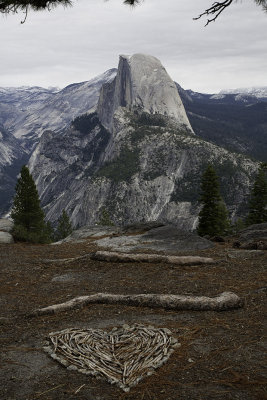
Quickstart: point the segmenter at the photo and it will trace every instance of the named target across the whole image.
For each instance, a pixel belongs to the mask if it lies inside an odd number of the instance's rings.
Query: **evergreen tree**
[[[247,225],[256,224],[260,223],[267,222],[267,182],[266,177],[267,165],[263,163],[260,167],[253,186],[251,193],[249,204],[249,213],[246,222]]]
[[[56,240],[60,240],[63,239],[71,234],[73,230],[72,225],[70,221],[69,217],[65,210],[64,208],[58,221],[58,225],[56,231],[56,235],[55,233]]]
[[[230,229],[230,223],[228,217],[228,213],[225,204],[222,199],[220,194],[219,185],[219,181],[215,171],[210,164],[205,171],[202,177],[201,186],[201,195],[200,200],[203,205],[199,215],[199,224],[197,230],[198,234],[202,236],[207,235],[213,236],[218,235],[224,235],[228,233]]]
[[[98,225],[107,226],[114,226],[114,224],[111,220],[108,212],[105,208],[103,208],[101,214],[100,221],[99,219]]]
[[[49,221],[47,222],[46,223],[46,233],[50,241],[53,242],[55,239],[55,232],[53,227],[50,221]]]
[[[242,230],[245,229],[246,225],[243,219],[242,218],[238,218],[232,226],[232,230],[234,234],[236,234]]]
[[[11,217],[14,221],[13,236],[18,240],[27,241],[37,243],[44,243],[49,242],[49,237],[44,219],[45,215],[41,207],[38,192],[31,174],[26,166],[23,166],[21,170],[19,178],[16,185],[16,190],[11,213]]]

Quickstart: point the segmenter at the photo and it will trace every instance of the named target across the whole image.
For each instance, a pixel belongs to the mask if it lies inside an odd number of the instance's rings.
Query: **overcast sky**
[[[50,12],[30,12],[26,24],[20,24],[24,14],[11,15],[7,17],[0,17],[0,86],[15,86],[30,85],[63,87],[71,83],[88,80],[110,68],[117,67],[119,54],[145,53],[158,57],[173,79],[186,89],[210,93],[215,93],[222,89],[255,86],[267,86],[267,15],[251,0],[244,0],[233,5],[222,14],[216,22],[204,27],[206,21],[205,17],[197,21],[191,20],[211,4],[214,0],[148,0],[133,9],[122,4],[124,0],[73,0],[73,7],[65,9],[61,6]]]

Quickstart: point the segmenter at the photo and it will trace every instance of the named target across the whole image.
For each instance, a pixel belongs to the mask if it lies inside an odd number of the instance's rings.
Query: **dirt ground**
[[[263,269],[267,264],[267,254],[255,256],[251,253],[232,256],[231,243],[216,244],[215,248],[193,253],[213,257],[219,262],[215,265],[193,266],[177,266],[165,264],[127,263],[109,263],[83,259],[69,263],[45,263],[44,259],[58,259],[81,256],[96,250],[95,246],[89,239],[86,243],[54,245],[30,245],[26,244],[0,245],[0,306],[0,339],[1,353],[0,376],[0,400],[7,400],[79,400],[225,400],[229,399],[248,400],[263,400],[267,398],[264,352],[264,310],[267,287]],[[41,348],[49,332],[75,327],[82,328],[109,328],[125,324],[139,323],[169,328],[182,345],[171,356],[168,362],[151,376],[144,379],[127,394],[105,381],[68,370],[49,357]],[[104,292],[120,294],[159,293],[204,295],[214,296],[224,291],[233,291],[246,301],[242,309],[221,312],[193,311],[170,311],[161,309],[108,305],[94,305],[53,315],[30,318],[29,315],[34,309],[65,301],[76,296]]]

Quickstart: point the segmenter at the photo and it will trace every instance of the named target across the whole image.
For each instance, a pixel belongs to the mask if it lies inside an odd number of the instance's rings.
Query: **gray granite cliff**
[[[247,158],[215,145],[196,136],[189,123],[176,87],[158,60],[154,57],[137,54],[131,57],[121,56],[117,77],[103,86],[96,111],[76,118],[67,129],[58,132],[48,131],[44,133],[30,160],[29,165],[37,185],[43,207],[49,220],[55,223],[64,208],[67,211],[74,226],[98,223],[105,208],[114,224],[133,223],[139,221],[155,221],[170,222],[190,231],[195,228],[200,207],[198,201],[201,176],[208,163],[214,164],[221,181],[222,194],[233,217],[242,214],[258,164]]]
[[[100,94],[97,110],[101,123],[111,131],[114,129],[113,121],[114,115],[120,108],[125,108],[130,111],[139,111],[151,114],[159,114],[173,119],[178,123],[185,126],[190,130],[192,130],[182,102],[178,93],[177,87],[166,71],[159,60],[155,57],[142,54],[136,54],[132,56],[120,56],[118,71],[114,81],[103,85]]]

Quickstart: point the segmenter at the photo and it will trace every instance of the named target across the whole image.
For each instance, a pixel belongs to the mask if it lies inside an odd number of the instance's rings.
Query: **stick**
[[[84,384],[82,385],[76,390],[74,394],[76,394],[86,385]]]
[[[62,386],[64,386],[64,384],[61,384],[53,388],[50,388],[50,389],[43,392],[37,395],[36,398],[38,398],[42,396],[42,395],[52,391]]]

